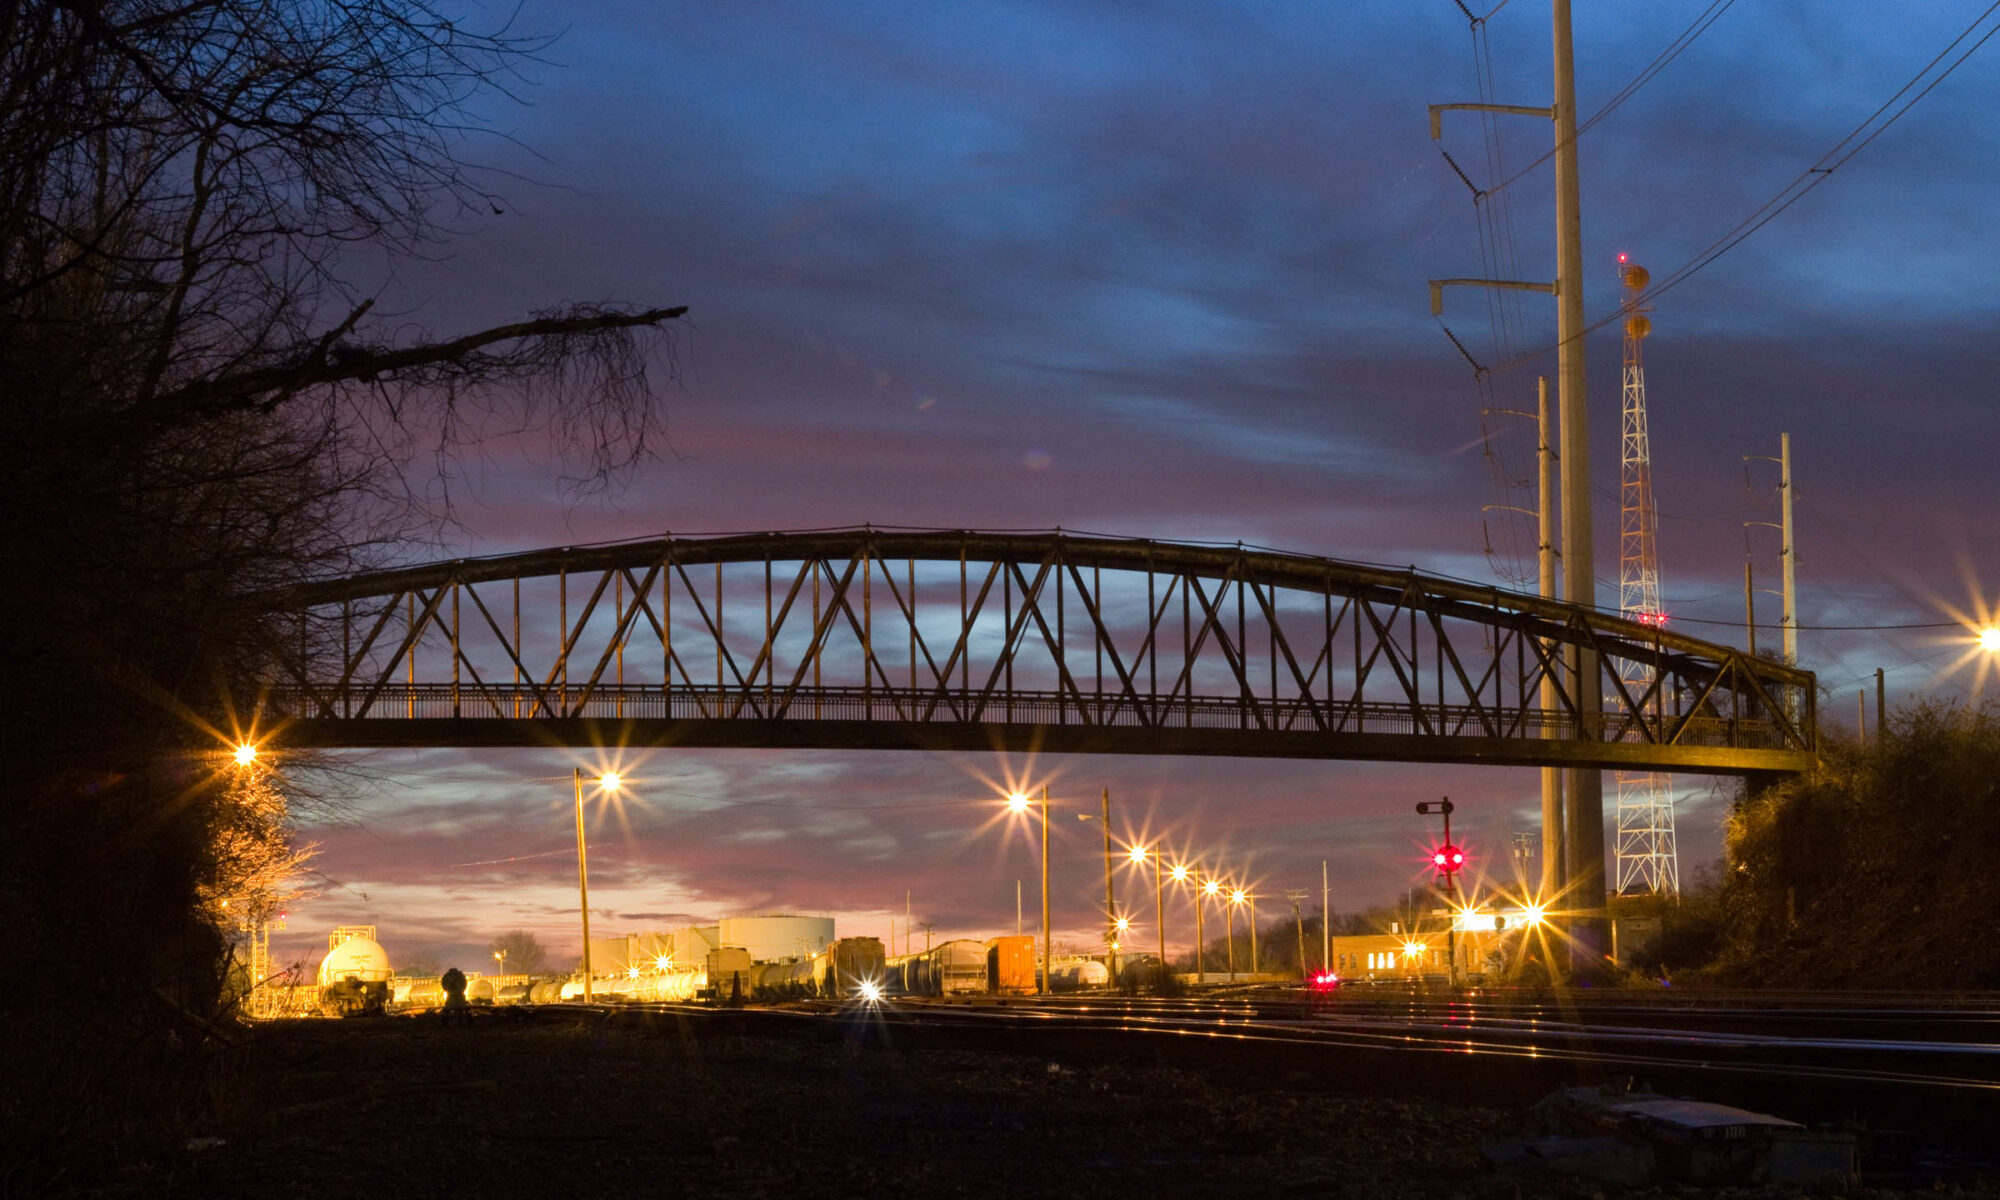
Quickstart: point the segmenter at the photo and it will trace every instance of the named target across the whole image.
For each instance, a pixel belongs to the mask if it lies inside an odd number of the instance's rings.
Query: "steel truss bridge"
[[[342,747],[510,745],[893,748],[1212,755],[1468,763],[1742,774],[1803,771],[1815,758],[1815,688],[1812,674],[1617,616],[1415,572],[1260,550],[1053,533],[852,530],[660,539],[445,562],[324,581],[263,596],[289,644],[259,707],[284,744]]]

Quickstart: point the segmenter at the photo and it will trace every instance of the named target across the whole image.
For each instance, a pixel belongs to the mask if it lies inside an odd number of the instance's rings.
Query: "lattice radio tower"
[[[1625,311],[1624,328],[1620,559],[1620,604],[1623,617],[1659,627],[1667,620],[1661,606],[1656,536],[1657,519],[1652,485],[1642,346],[1650,330],[1649,310],[1637,301],[1649,281],[1649,273],[1622,253],[1617,257]],[[1639,892],[1678,896],[1679,890],[1672,790],[1669,777],[1658,772],[1617,772],[1616,890],[1620,894]],[[1641,663],[1627,660],[1620,666],[1622,680],[1631,694],[1642,695],[1653,684],[1652,673]]]

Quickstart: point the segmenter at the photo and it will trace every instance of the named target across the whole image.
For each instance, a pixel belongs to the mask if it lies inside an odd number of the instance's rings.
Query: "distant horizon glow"
[[[480,96],[467,114],[498,203],[461,216],[439,253],[347,281],[402,321],[447,333],[488,328],[566,298],[691,307],[651,369],[667,427],[650,456],[598,487],[543,441],[508,432],[443,468],[439,538],[406,551],[426,561],[685,533],[859,526],[1106,531],[1142,538],[1266,546],[1534,591],[1535,421],[1538,376],[1554,377],[1554,306],[1543,296],[1453,297],[1447,334],[1429,315],[1425,280],[1487,275],[1489,215],[1529,281],[1555,278],[1545,123],[1463,121],[1428,139],[1424,105],[1481,86],[1530,98],[1549,87],[1547,16],[1509,6],[1482,23],[1483,59],[1453,5],[1333,7],[1282,0],[1238,10],[996,3],[968,12],[816,5],[571,6],[525,0],[514,25],[565,32],[531,77],[533,105]],[[335,753],[298,830],[322,848],[273,953],[317,957],[334,924],[377,924],[392,955],[434,953],[484,964],[494,935],[527,928],[560,960],[577,938],[574,769],[622,780],[585,800],[593,932],[618,933],[774,910],[838,915],[842,933],[884,934],[906,911],[944,938],[1039,928],[1041,837],[1028,787],[1055,780],[1050,812],[1094,810],[1109,787],[1112,836],[1149,848],[1185,887],[1164,896],[1170,948],[1187,946],[1217,880],[1320,893],[1323,862],[1336,915],[1421,895],[1435,876],[1408,807],[1451,793],[1459,844],[1495,848],[1540,827],[1538,770],[1264,759],[547,747]],[[1656,300],[1646,365],[1663,617],[1744,650],[1776,643],[1777,537],[1776,476],[1743,461],[1793,439],[1799,657],[1829,695],[1821,725],[1851,730],[1879,667],[1891,709],[1926,697],[1979,702],[1999,670],[2000,493],[1984,400],[2000,370],[2000,244],[1987,229],[2000,186],[1979,148],[2000,95],[1997,38],[1799,204]],[[1586,319],[1616,318],[1626,291],[1600,265],[1619,255],[1669,281],[1907,82],[1966,22],[1945,6],[1830,5],[1803,22],[1783,6],[1737,6],[1634,94],[1622,91],[1686,25],[1670,6],[1595,5],[1577,12],[1577,87],[1585,110],[1628,96],[1581,140]],[[1620,331],[1610,324],[1585,339],[1598,600],[1618,579]],[[1095,951],[1105,936],[1102,832],[1063,817],[1048,826],[1055,937]],[[1733,790],[1726,780],[1673,777],[1682,880],[1719,858]],[[1152,904],[1154,881],[1128,869],[1114,880],[1119,905]],[[1474,194],[1524,170],[1501,216]],[[921,608],[942,629],[957,619],[956,587]],[[263,735],[248,728],[213,740],[214,761]],[[748,629],[765,616],[733,605],[714,619]]]

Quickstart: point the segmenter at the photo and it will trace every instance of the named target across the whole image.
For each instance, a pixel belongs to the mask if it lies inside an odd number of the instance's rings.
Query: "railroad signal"
[[[1456,874],[1465,863],[1465,855],[1461,847],[1448,843],[1434,850],[1432,854],[1432,863],[1439,873],[1447,875]]]

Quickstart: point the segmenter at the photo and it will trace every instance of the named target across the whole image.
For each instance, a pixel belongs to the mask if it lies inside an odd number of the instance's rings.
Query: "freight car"
[[[935,996],[985,992],[987,988],[987,951],[982,943],[967,939],[954,939],[925,951],[888,959],[885,983],[889,993],[916,996]]]
[[[812,959],[814,985],[818,996],[831,999],[852,999],[862,994],[864,985],[882,989],[886,973],[886,959],[882,942],[874,937],[850,937],[836,940]]]
[[[380,1016],[386,1012],[391,990],[390,983],[393,973],[387,953],[375,939],[373,926],[337,927],[330,938],[329,949],[318,970],[318,1007],[324,1015],[333,1017]]]
[[[1024,934],[990,938],[986,943],[986,991],[995,994],[1009,994],[1031,992],[1036,989],[1037,958],[1033,938]]]

